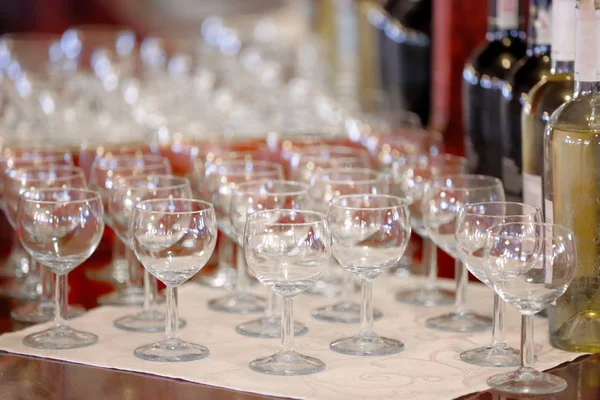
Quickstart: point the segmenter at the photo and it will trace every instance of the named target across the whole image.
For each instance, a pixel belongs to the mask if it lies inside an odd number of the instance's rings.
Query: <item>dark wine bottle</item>
[[[521,115],[522,109],[526,102],[528,93],[536,84],[550,75],[551,63],[550,51],[551,35],[551,6],[552,0],[530,0],[528,40],[528,47],[526,55],[513,67],[508,76],[502,91],[503,99],[500,111],[502,127],[502,138],[503,142],[502,177],[507,201],[522,201],[522,164],[521,131]]]
[[[463,71],[463,117],[465,121],[465,152],[469,161],[469,168],[476,173],[502,178],[502,138],[500,108],[504,83],[514,65],[526,54],[527,47],[524,32],[520,29],[521,23],[518,0],[489,0],[487,41],[475,51],[467,62]]]

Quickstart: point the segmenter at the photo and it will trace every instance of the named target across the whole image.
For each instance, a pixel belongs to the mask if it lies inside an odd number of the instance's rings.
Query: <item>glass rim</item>
[[[465,215],[474,216],[498,217],[507,216],[517,216],[521,215],[525,216],[535,214],[539,212],[541,216],[541,210],[539,207],[529,204],[520,202],[510,201],[488,201],[484,202],[481,202],[465,204],[460,207],[459,212]],[[532,209],[533,211],[528,213],[520,214],[506,214],[502,215],[490,214],[482,214],[471,211],[467,211],[468,209],[476,207],[484,206],[486,205],[507,205],[524,206]]]
[[[486,175],[476,174],[449,174],[447,175],[439,175],[428,181],[430,186],[453,189],[457,191],[476,190],[484,189],[492,187],[499,184],[504,189],[501,179],[494,177]],[[472,179],[476,181],[487,182],[480,185],[471,187],[451,186],[445,184],[435,185],[434,182],[442,182],[449,179],[455,179],[457,178],[467,178]]]
[[[283,175],[284,171],[282,165],[278,163],[264,160],[233,159],[223,160],[220,164],[210,163],[205,167],[205,175],[208,177],[212,175],[234,176],[245,175],[249,173],[260,175],[261,174],[269,174],[275,172]],[[252,168],[247,168],[250,170],[230,170],[230,168],[234,168],[240,166],[246,166],[251,164]],[[264,170],[255,170],[253,166],[266,167]]]
[[[72,204],[85,203],[91,200],[97,200],[102,206],[102,201],[101,194],[97,191],[89,189],[79,188],[69,188],[65,189],[59,188],[44,188],[42,189],[29,189],[20,194],[19,201],[23,201],[33,203],[49,205],[54,204]],[[39,200],[28,198],[28,194],[39,193],[66,193],[85,193],[90,195],[90,198],[63,201],[59,200]]]
[[[160,198],[158,199],[149,199],[140,201],[136,203],[135,207],[135,211],[142,213],[152,214],[171,215],[179,215],[183,214],[188,215],[199,214],[203,214],[212,212],[214,216],[214,205],[206,201],[188,198]],[[143,208],[147,204],[157,204],[164,201],[175,202],[180,202],[198,204],[205,207],[199,210],[189,211],[168,211],[148,210]]]
[[[91,173],[94,176],[93,172],[98,170],[106,172],[112,171],[113,172],[117,172],[130,171],[133,169],[140,169],[144,172],[151,172],[157,169],[162,168],[172,168],[167,158],[163,158],[160,162],[153,163],[148,164],[144,162],[141,166],[133,165],[113,167],[104,167],[92,164]],[[131,176],[130,174],[125,176]]]
[[[0,163],[6,163],[10,160],[17,161],[33,161],[39,159],[43,161],[47,160],[51,161],[56,160],[63,160],[68,159],[72,160],[72,155],[67,151],[58,150],[56,153],[44,154],[37,154],[37,156],[28,157],[24,157],[22,154],[18,155],[13,153],[10,149],[6,149],[0,153]],[[36,150],[33,150],[29,153],[25,151],[25,154],[36,154]],[[56,148],[47,148],[52,151],[57,150]],[[5,152],[10,151],[8,155]]]
[[[316,224],[323,223],[327,224],[328,222],[326,214],[316,211],[304,209],[284,209],[278,208],[276,209],[269,209],[257,211],[247,216],[246,222],[246,226],[252,223],[253,219],[258,218],[259,215],[264,214],[284,213],[288,214],[293,213],[303,215],[312,215],[320,218],[321,219],[313,221],[307,222],[276,222],[268,224],[274,226],[308,226]]]
[[[542,222],[508,222],[495,225],[487,229],[487,237],[504,238],[508,239],[517,237],[517,235],[511,234],[506,234],[494,233],[502,228],[514,226],[531,226],[543,228],[545,233],[552,229],[552,232],[556,229],[563,232],[560,232],[559,236],[565,236],[570,235],[574,237],[574,233],[573,230],[559,224],[550,223]],[[555,236],[554,233],[552,233],[552,236]]]
[[[152,153],[132,154],[119,154],[109,153],[109,155],[107,158],[107,154],[99,155],[94,159],[94,163],[97,164],[97,167],[103,167],[105,169],[105,164],[116,163],[125,161],[138,160],[144,161],[147,160],[152,160],[163,161],[167,158],[157,154]]]
[[[337,168],[320,168],[316,169],[314,174],[310,180],[315,182],[312,186],[318,182],[321,183],[336,183],[334,184],[356,182],[360,183],[381,182],[385,183],[385,173],[374,169],[359,167],[339,167]],[[352,179],[324,179],[324,176],[335,172],[344,173],[350,173],[354,172],[361,173],[372,176],[370,178]]]
[[[187,178],[169,174],[152,174],[148,175],[141,175],[121,176],[117,177],[114,190],[126,189],[128,190],[132,189],[147,190],[149,189],[145,187],[134,186],[133,183],[127,181],[133,181],[138,182],[143,180],[141,179],[147,179],[149,183],[151,178],[161,178],[169,179],[173,181],[179,181],[179,183],[175,183],[168,185],[162,186],[158,186],[152,189],[160,190],[165,189],[173,189],[185,186],[191,186],[191,181]]]
[[[309,184],[292,180],[263,178],[261,179],[254,180],[238,183],[233,191],[233,195],[250,194],[254,194],[268,197],[272,197],[284,195],[288,196],[295,195],[307,194],[310,188]],[[299,190],[283,191],[268,192],[264,193],[259,190],[254,191],[247,188],[244,190],[240,190],[240,188],[247,187],[254,185],[259,185],[263,183],[269,183],[269,182],[282,184],[300,188]]]
[[[72,165],[48,164],[40,164],[36,165],[31,165],[23,167],[8,167],[4,173],[5,179],[9,179],[14,181],[24,179],[28,182],[36,182],[50,179],[48,178],[31,178],[23,177],[20,172],[26,174],[30,172],[38,171],[42,172],[56,170],[70,170],[74,174],[67,176],[56,177],[51,180],[55,181],[59,181],[71,179],[71,178],[80,176],[85,178],[85,174],[82,168]],[[14,172],[20,175],[15,176],[11,176],[11,172]]]
[[[359,194],[349,194],[335,197],[329,201],[329,208],[336,208],[359,211],[364,210],[364,211],[371,210],[377,211],[380,210],[388,210],[393,209],[404,206],[408,207],[409,203],[407,199],[397,196],[386,194]],[[398,204],[394,205],[373,207],[356,207],[346,206],[335,204],[336,201],[340,201],[346,199],[357,198],[357,199],[367,197],[393,200],[397,200]]]

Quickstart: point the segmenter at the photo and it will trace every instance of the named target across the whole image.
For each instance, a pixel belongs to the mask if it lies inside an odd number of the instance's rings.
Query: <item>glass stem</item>
[[[217,244],[218,260],[218,264],[217,269],[220,271],[225,271],[232,268],[232,259],[234,243],[227,237],[223,234],[219,235],[219,240]]]
[[[372,281],[367,280],[363,280],[361,286],[361,292],[362,300],[361,304],[360,327],[360,336],[369,336],[372,334],[373,326],[373,302]]]
[[[156,309],[158,302],[158,284],[157,279],[144,269],[143,277],[144,283],[144,300],[143,307],[144,311],[152,311]]]
[[[63,327],[67,325],[66,323],[67,309],[68,304],[67,285],[67,274],[60,275],[56,274],[55,281],[55,317],[54,322],[57,327]]]
[[[167,340],[175,339],[177,338],[178,318],[178,309],[177,288],[175,287],[167,286],[166,291],[166,305],[167,309],[166,320],[166,327],[165,331]]]
[[[456,293],[455,303],[454,308],[454,313],[462,313],[466,311],[467,283],[468,285],[468,272],[466,266],[458,259],[456,259],[455,264]]]
[[[273,291],[269,290],[267,298],[267,305],[265,309],[264,316],[266,319],[272,318],[277,315],[277,296]]]
[[[494,292],[494,306],[493,319],[492,334],[493,332],[492,346],[501,347],[506,346],[506,342],[504,330],[504,321],[505,307],[506,305],[504,301],[500,299],[500,296]]]
[[[535,358],[534,339],[534,335],[533,316],[523,315],[521,317],[522,321],[521,332],[521,368],[533,368]]]
[[[431,239],[427,238],[423,238],[423,261],[427,278],[426,289],[432,289],[436,288],[437,284],[438,269],[437,260],[437,247]]]
[[[40,276],[42,284],[42,292],[41,301],[44,302],[51,301],[53,294],[53,289],[54,275],[50,269],[46,267],[40,267]],[[33,259],[31,262],[36,263]]]
[[[126,248],[126,259],[128,266],[128,276],[127,287],[134,287],[137,280],[137,259],[134,253],[130,248]]]
[[[249,286],[247,271],[247,265],[245,259],[245,255],[242,246],[236,246],[237,274],[237,291],[239,294],[248,292],[248,284]]]
[[[348,271],[344,270],[342,274],[342,296],[341,294],[342,301],[348,301],[350,300],[353,287],[353,283],[352,276]]]
[[[281,321],[282,352],[289,352],[294,351],[294,332],[293,307],[292,298],[284,297],[283,302],[283,312]]]
[[[28,275],[29,273],[32,277],[33,276],[38,273],[38,269],[37,261],[32,257],[30,257],[29,264],[29,268]]]

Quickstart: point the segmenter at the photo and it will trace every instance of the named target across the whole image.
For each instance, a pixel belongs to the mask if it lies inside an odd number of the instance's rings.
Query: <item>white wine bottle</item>
[[[544,167],[543,153],[544,149],[544,132],[551,115],[559,106],[573,98],[574,88],[575,32],[575,11],[576,0],[554,0],[551,18],[552,33],[551,38],[551,75],[542,80],[529,91],[522,109],[521,118],[521,130],[523,186],[523,201],[528,204],[544,208],[542,179]]]
[[[577,247],[577,266],[573,281],[565,294],[548,310],[550,337],[553,346],[569,351],[600,352],[600,113],[600,0],[578,0],[576,11],[576,36],[575,87],[573,99],[560,106],[552,115],[547,126],[544,141],[544,190],[546,219],[574,230]]]

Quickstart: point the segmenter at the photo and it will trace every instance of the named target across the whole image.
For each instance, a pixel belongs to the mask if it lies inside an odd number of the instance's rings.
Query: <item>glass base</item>
[[[126,259],[117,259],[101,268],[85,269],[85,276],[92,281],[105,282],[115,285],[125,285],[129,278],[129,266]]]
[[[104,306],[142,306],[144,301],[144,291],[142,287],[132,286],[134,287],[129,287],[118,290],[98,298],[98,304]]]
[[[22,305],[13,309],[10,314],[12,319],[19,322],[30,323],[41,323],[53,320],[55,313],[55,306],[54,302],[48,301],[40,302]],[[77,304],[73,306],[68,306],[67,313],[67,318],[70,319],[83,315],[85,313],[85,309]]]
[[[205,276],[201,276],[195,281],[202,285],[214,288],[219,288],[228,290],[232,290],[236,285],[237,275],[237,271],[233,268],[219,268],[213,275]]]
[[[166,315],[164,313],[157,311],[143,311],[133,315],[127,315],[116,320],[113,323],[115,327],[126,331],[141,332],[165,332]],[[185,327],[187,323],[184,319],[179,319],[179,328]]]
[[[55,327],[36,333],[26,336],[23,340],[23,344],[29,347],[44,349],[52,349],[54,350],[69,349],[85,347],[92,345],[98,342],[98,336],[91,333],[76,330],[64,325],[63,326]]]
[[[449,305],[453,304],[455,301],[455,293],[451,291],[443,290],[435,286],[426,286],[416,290],[402,291],[396,293],[396,301],[424,307],[433,307]]]
[[[168,338],[155,343],[139,347],[134,352],[135,356],[143,360],[159,362],[184,362],[197,360],[208,357],[210,353],[209,349],[203,346],[186,342],[178,338]]]
[[[38,299],[42,293],[42,284],[39,275],[29,275],[22,279],[16,279],[11,281],[6,284],[0,286],[0,296],[4,296],[13,299],[25,301],[32,301]]]
[[[241,324],[236,327],[236,332],[244,336],[262,338],[277,338],[281,337],[281,316],[275,316],[273,317],[264,317]],[[294,322],[294,336],[300,336],[305,335],[308,331],[308,327],[304,324],[298,322]]]
[[[226,296],[211,300],[208,303],[209,308],[215,311],[242,314],[257,313],[265,311],[266,301],[263,297],[253,295],[250,293],[240,293],[236,292]]]
[[[312,311],[312,316],[317,319],[330,322],[352,323],[356,323],[360,322],[360,317],[361,309],[360,304],[349,301],[340,301],[340,302],[330,305],[318,308]],[[380,319],[383,315],[381,311],[374,309],[373,312],[373,316],[374,320]]]
[[[465,351],[460,354],[461,360],[467,363],[480,366],[499,367],[514,367],[520,365],[520,351],[505,344],[502,345],[490,345]]]
[[[304,293],[308,294],[329,297],[337,297],[341,295],[343,290],[343,283],[341,277],[333,275],[319,280]]]
[[[519,394],[536,394],[536,395],[557,393],[565,390],[568,386],[565,380],[556,376],[538,371],[532,368],[521,368],[515,371],[498,374],[488,378],[487,382],[489,386],[500,391],[505,392]]]
[[[326,367],[325,363],[318,359],[302,355],[294,351],[283,351],[270,356],[257,359],[249,363],[249,367],[253,370],[259,372],[272,375],[288,376],[313,374],[324,370]]]
[[[404,344],[401,342],[394,339],[381,337],[374,333],[368,335],[360,334],[351,337],[339,339],[330,344],[330,348],[336,352],[349,355],[366,356],[378,356],[394,354],[401,352],[404,348]]]
[[[430,328],[444,331],[459,332],[471,332],[482,331],[488,329],[492,326],[492,321],[490,318],[478,315],[470,311],[457,313],[453,311],[447,314],[429,319],[426,322],[426,326]]]

